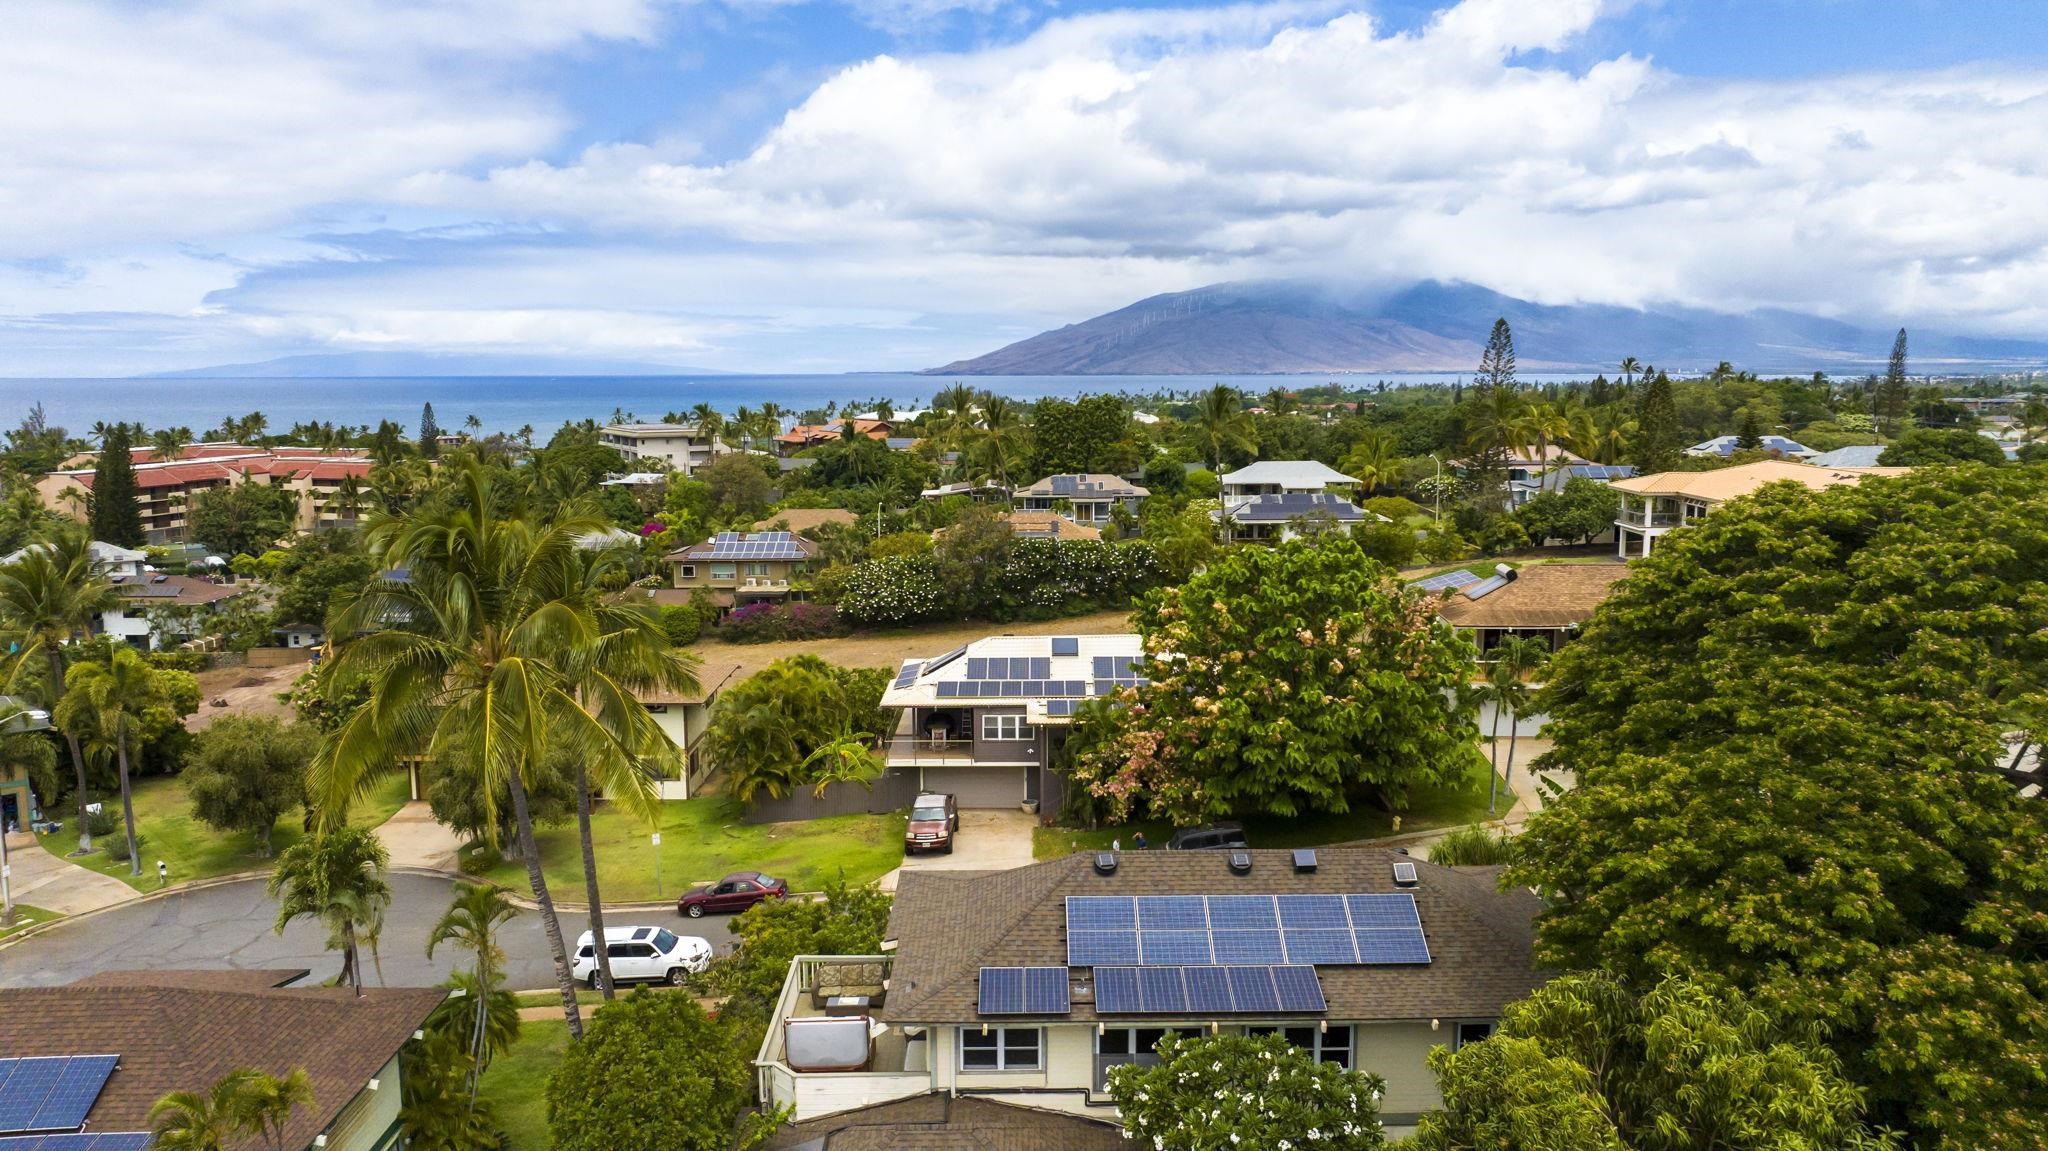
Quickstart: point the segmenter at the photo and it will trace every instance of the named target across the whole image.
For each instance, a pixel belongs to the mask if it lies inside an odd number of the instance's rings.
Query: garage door
[[[1016,808],[1025,797],[1025,773],[1030,769],[1019,767],[963,767],[935,768],[922,768],[920,789],[929,792],[949,792],[955,795],[959,807],[966,808]]]

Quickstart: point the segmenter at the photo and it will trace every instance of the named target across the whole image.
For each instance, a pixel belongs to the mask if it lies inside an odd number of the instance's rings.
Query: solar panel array
[[[153,1135],[149,1132],[77,1132],[6,1137],[0,1137],[0,1151],[148,1151]]]
[[[966,646],[961,646],[937,657],[927,663],[924,670],[927,673],[936,671],[961,657],[967,650]]]
[[[1068,971],[1066,967],[982,967],[980,971],[978,1012],[985,1015],[1018,1014],[1067,1014],[1070,1010]]]
[[[936,695],[941,698],[1079,698],[1089,694],[1087,681],[1081,680],[987,680],[943,681],[936,684]]]
[[[917,661],[911,661],[903,666],[893,683],[892,688],[899,689],[907,687],[918,677],[923,665]]]
[[[1409,587],[1426,592],[1433,592],[1451,590],[1479,582],[1480,577],[1468,570],[1458,569],[1445,572],[1411,583]]]
[[[1051,699],[1046,702],[1045,711],[1048,716],[1059,717],[1070,717],[1074,715],[1078,706],[1078,701],[1071,699]]]
[[[719,532],[714,537],[711,552],[707,558],[718,560],[800,560],[808,558],[792,533],[780,531],[758,533]]]
[[[1431,960],[1412,893],[1377,894],[1067,897],[1068,963],[1073,966],[1273,965],[1278,964],[1347,965],[1427,964]]]
[[[1047,657],[999,657],[987,658],[975,657],[968,660],[966,678],[972,680],[1045,680],[1052,676],[1051,659]]]
[[[0,1058],[0,1134],[65,1131],[80,1127],[117,1064],[119,1056],[111,1055]]]
[[[1636,469],[1632,466],[1621,465],[1585,464],[1568,466],[1565,470],[1568,477],[1604,480],[1627,478],[1633,475]]]
[[[1326,1011],[1326,1002],[1312,965],[1192,965],[1149,967],[1100,967],[1094,970],[1096,1011],[1105,1014],[1215,1015],[1224,1014],[1312,1013]]]

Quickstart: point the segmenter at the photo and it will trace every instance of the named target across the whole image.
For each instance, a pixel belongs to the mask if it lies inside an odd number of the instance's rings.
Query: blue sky
[[[2048,58],[2048,10],[2017,0],[1640,0],[1051,4],[994,0],[860,0],[854,3],[487,0],[146,4],[24,0],[0,58],[0,375],[108,375],[335,351],[489,352],[767,371],[898,369],[940,363],[1163,291],[1264,275],[1375,282],[1457,277],[1538,300],[1798,308],[1865,321],[2037,336],[2048,330]]]

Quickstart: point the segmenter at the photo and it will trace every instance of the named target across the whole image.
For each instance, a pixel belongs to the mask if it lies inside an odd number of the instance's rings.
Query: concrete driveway
[[[7,837],[10,889],[13,900],[63,915],[71,915],[115,905],[139,898],[139,891],[112,877],[86,868],[46,851],[32,834],[20,833]]]
[[[280,936],[273,929],[276,908],[260,877],[136,902],[60,924],[0,950],[0,986],[53,986],[112,969],[308,967],[315,981],[332,978],[340,969],[339,954],[325,949],[326,931],[316,924],[297,921]],[[451,899],[453,883],[445,878],[397,874],[390,876],[393,897],[380,942],[381,972],[372,964],[365,982],[393,986],[432,986],[468,960],[459,949],[438,949],[432,962],[424,956],[425,939]],[[516,990],[553,987],[554,969],[537,913],[523,912],[500,928],[507,957],[508,985]],[[706,939],[722,955],[733,945],[725,915],[686,922],[669,907],[657,910],[607,909],[607,926],[655,925]],[[562,926],[571,943],[587,926],[580,917],[564,914]]]
[[[1035,863],[1031,837],[1039,818],[1016,810],[962,810],[953,850],[950,854],[906,855],[900,868],[882,877],[878,884],[884,891],[894,891],[899,872],[909,870],[960,870],[983,871],[1006,870]]]

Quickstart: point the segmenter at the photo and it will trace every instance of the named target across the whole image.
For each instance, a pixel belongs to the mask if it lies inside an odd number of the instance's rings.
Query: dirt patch
[[[306,669],[303,664],[265,669],[242,667],[212,669],[198,674],[201,696],[199,711],[184,721],[189,731],[202,730],[217,718],[227,715],[261,715],[287,720],[293,718],[292,709],[277,698],[279,694],[288,691],[296,677]],[[213,706],[216,700],[225,701],[225,706]]]

